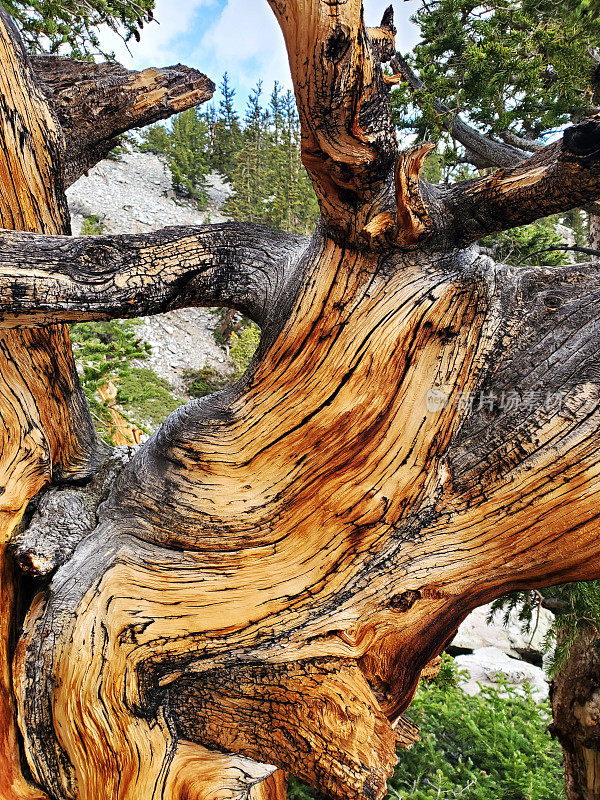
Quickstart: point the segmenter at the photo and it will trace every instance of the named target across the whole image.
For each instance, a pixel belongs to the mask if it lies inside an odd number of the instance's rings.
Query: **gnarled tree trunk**
[[[566,791],[568,800],[598,800],[600,796],[600,658],[598,648],[600,637],[597,631],[590,627],[582,631],[571,645],[566,663],[551,685],[551,698],[553,713],[552,733],[562,745],[565,765]]]
[[[588,120],[565,131],[564,138],[514,167],[449,187],[426,186],[418,176],[431,145],[398,151],[381,64],[395,51],[391,10],[378,28],[364,28],[361,0],[269,0],[286,39],[302,127],[302,154],[320,203],[322,220],[311,241],[241,223],[168,229],[155,234],[71,239],[58,229],[0,234],[0,320],[7,337],[45,337],[67,321],[133,316],[190,305],[225,305],[248,314],[263,329],[260,348],[246,375],[234,387],[176,410],[152,439],[132,454],[103,455],[91,437],[82,404],[71,427],[61,422],[49,468],[28,488],[27,451],[16,449],[18,499],[10,510],[16,521],[30,497],[47,481],[94,476],[84,488],[62,487],[45,496],[27,528],[9,536],[16,561],[41,581],[20,635],[11,672],[24,751],[33,784],[57,800],[154,800],[281,795],[280,775],[258,788],[277,768],[295,773],[332,798],[380,798],[396,759],[396,745],[409,745],[415,731],[402,719],[423,669],[436,657],[470,609],[511,589],[600,576],[596,523],[600,485],[599,264],[523,269],[494,264],[471,246],[481,236],[600,198],[600,119]],[[52,454],[52,425],[80,396],[66,340],[59,348],[29,348],[44,365],[22,379],[48,413],[37,425]],[[144,101],[145,80],[86,66],[91,106],[112,96],[130,127],[180,106],[164,88],[159,109]],[[79,136],[65,127],[87,125],[66,101],[62,81],[47,79],[47,96],[72,141],[86,141],[70,166],[55,160],[45,186],[64,205],[60,175],[74,176],[106,150],[94,144],[94,125]],[[57,160],[62,148],[48,149],[53,119],[26,66],[6,94],[37,98],[48,120],[13,146],[12,162],[24,140]],[[125,126],[117,112],[100,133],[102,143]],[[14,734],[6,749],[19,776]],[[4,372],[9,388],[19,378]],[[18,419],[13,430],[30,430]]]

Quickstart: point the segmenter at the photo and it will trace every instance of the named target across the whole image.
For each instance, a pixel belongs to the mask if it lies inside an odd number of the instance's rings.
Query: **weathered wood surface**
[[[565,766],[567,800],[594,800],[600,793],[600,660],[598,650],[599,632],[590,626],[581,630],[570,647],[568,658],[557,677],[551,682],[550,693],[553,715],[550,732],[562,744]]]
[[[165,800],[282,796],[281,770],[296,773],[333,798],[381,798],[399,743],[408,746],[417,734],[399,718],[410,703],[421,672],[437,656],[470,609],[510,589],[600,576],[597,518],[600,488],[599,423],[600,404],[598,264],[549,269],[497,266],[468,246],[477,236],[600,196],[600,128],[597,120],[586,121],[518,167],[448,188],[426,186],[418,176],[429,145],[399,153],[389,113],[389,88],[379,62],[393,54],[393,18],[387,11],[380,28],[364,29],[361,1],[271,0],[286,39],[302,124],[303,156],[319,197],[323,220],[311,241],[235,224],[79,241],[7,232],[0,234],[1,325],[21,335],[27,325],[152,313],[189,304],[225,303],[250,315],[262,328],[261,345],[246,375],[234,387],[178,409],[124,467],[89,525],[68,526],[75,498],[67,498],[65,547],[58,547],[39,520],[14,540],[20,562],[50,564],[54,577],[31,604],[13,667],[25,753],[34,781],[57,800]]]
[[[85,475],[94,467],[94,437],[92,425],[77,379],[66,326],[5,331],[0,334],[0,395],[2,424],[0,431],[0,796],[5,800],[43,797],[42,793],[27,784],[22,777],[15,728],[15,711],[10,662],[15,633],[15,616],[21,593],[12,558],[6,549],[30,499],[49,481],[52,474],[67,476]],[[54,234],[70,232],[61,174],[62,133],[37,86],[14,29],[4,11],[0,9],[0,140],[2,144],[0,151],[0,223],[2,227]]]
[[[70,185],[108,154],[118,143],[119,135],[131,129],[145,126],[210,100],[216,86],[204,74],[182,65],[157,69],[146,69],[140,72],[130,71],[115,63],[88,63],[55,56],[37,56],[32,59],[32,67],[42,89],[58,119],[65,138],[65,149],[63,175],[66,187]]]
[[[83,237],[41,237],[0,231],[0,280],[4,288],[0,310],[0,328],[8,328],[90,319],[124,318],[164,312],[177,308],[202,305],[225,306],[239,310],[263,326],[274,314],[291,268],[306,247],[306,238],[247,223],[229,222],[216,225],[165,229],[150,234]]]
[[[23,778],[15,730],[16,716],[10,667],[18,603],[25,602],[11,553],[6,550],[32,497],[50,481],[80,480],[94,473],[105,449],[97,443],[91,419],[77,378],[67,326],[62,325],[4,330],[0,333],[0,576],[0,793],[2,800],[46,797]],[[70,225],[64,193],[65,160],[65,133],[53,112],[20,43],[19,36],[4,11],[0,7],[0,184],[0,224],[3,228],[49,234],[70,234]],[[137,119],[128,119],[124,129],[148,117],[149,104],[144,86],[139,86],[138,97],[145,95]],[[155,97],[164,117],[171,101]],[[174,93],[178,109],[182,101],[194,105],[198,97],[185,99]],[[165,75],[173,85],[177,84],[177,68]],[[111,93],[103,86],[103,101],[108,103]],[[79,133],[73,128],[65,132],[76,139]],[[191,70],[184,75],[189,87]],[[134,94],[130,89],[128,97],[133,102]]]

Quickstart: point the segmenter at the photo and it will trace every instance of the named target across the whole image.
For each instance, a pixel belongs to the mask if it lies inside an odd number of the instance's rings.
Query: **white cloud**
[[[156,22],[145,26],[139,43],[132,39],[128,44],[130,52],[121,40],[111,31],[105,31],[101,37],[103,48],[115,51],[118,60],[129,68],[143,68],[149,66],[163,66],[182,61],[203,71],[218,84],[224,71],[229,71],[232,86],[236,88],[239,108],[243,108],[246,98],[259,79],[263,80],[265,94],[269,93],[276,79],[286,88],[291,88],[288,60],[282,36],[273,13],[265,0],[157,0],[155,11]],[[407,50],[418,40],[418,30],[409,21],[410,12],[414,11],[413,3],[395,0],[398,49]],[[367,25],[377,25],[391,0],[364,0]]]
[[[258,79],[262,79],[265,91],[269,91],[276,79],[286,88],[292,88],[288,63],[282,36],[274,16],[265,0],[228,0],[224,9],[216,21],[204,34],[194,60],[217,81],[226,70],[229,74],[241,98],[245,98]]]
[[[286,88],[292,88],[287,57],[282,36],[273,14],[265,0],[228,0],[219,16],[202,37],[199,48],[192,56],[193,63],[208,74],[217,82],[225,71],[229,72],[233,86],[237,87],[239,101],[246,97],[259,78],[263,79],[264,89],[268,93],[276,79]],[[400,49],[409,49],[418,39],[418,31],[409,20],[411,11],[405,2],[395,2],[396,24],[398,31],[397,44]],[[368,25],[378,24],[391,0],[365,0],[365,18]]]
[[[126,44],[111,30],[102,31],[101,42],[105,49],[114,51],[118,60],[129,68],[143,68],[149,66],[164,66],[179,62],[183,57],[177,40],[182,36],[188,34],[194,25],[194,20],[200,9],[215,6],[215,14],[218,6],[214,0],[176,0],[157,0],[154,12],[155,22],[146,24],[141,34],[140,43],[132,39]]]

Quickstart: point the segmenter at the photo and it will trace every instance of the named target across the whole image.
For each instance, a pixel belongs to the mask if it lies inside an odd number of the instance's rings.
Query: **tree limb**
[[[598,433],[600,422],[600,373],[598,369],[600,304],[598,285],[600,265],[593,263],[556,267],[496,267],[495,274],[500,315],[498,323],[500,334],[490,355],[491,366],[471,404],[464,423],[447,454],[454,490],[447,499],[448,516],[441,515],[440,522],[475,532],[481,524],[511,545],[489,565],[487,575],[512,581],[515,562],[524,557],[526,562],[512,588],[527,588],[586,578],[585,564],[571,548],[595,546],[600,485],[598,458]],[[537,583],[540,573],[541,562],[546,581]]]
[[[379,58],[388,59],[395,31],[391,9],[386,10],[380,28],[366,30],[364,25],[361,0],[348,0],[342,3],[323,0],[268,0],[284,33],[302,128],[302,160],[312,180],[319,202],[324,222],[337,237],[347,237],[361,247],[381,239],[392,241],[397,234],[395,197],[392,182],[397,150],[396,138],[389,105],[389,90],[384,80]]]
[[[78,237],[49,237],[5,231],[0,232],[0,327],[15,327],[81,320],[124,318],[157,313],[194,305],[222,305],[240,310],[261,325],[265,323],[289,276],[290,266],[307,244],[306,238],[247,223],[230,222],[212,226],[169,228],[148,234]]]
[[[41,800],[48,797],[43,791],[31,785],[20,760],[11,665],[14,644],[20,623],[20,605],[23,600],[22,585],[7,544],[18,530],[27,505],[33,496],[52,479],[81,478],[91,473],[97,461],[98,448],[91,419],[78,380],[66,325],[43,328],[0,332],[0,784],[0,796],[5,800]],[[66,234],[70,232],[68,212],[62,178],[63,134],[36,81],[27,55],[14,25],[0,4],[0,184],[0,226],[9,229],[35,231],[48,234]]]
[[[446,105],[439,100],[434,99],[433,106],[439,122],[446,131],[463,145],[469,154],[469,159],[476,167],[514,167],[527,157],[527,152],[519,147],[513,146],[514,142],[503,144],[481,134],[477,130],[466,123]],[[402,76],[412,93],[424,92],[427,88],[423,81],[416,75],[408,63],[400,54],[396,53],[390,64],[395,73]]]
[[[556,245],[545,248],[526,254],[528,255],[519,263],[523,263],[535,256],[550,252],[562,251],[567,252],[575,252],[587,255],[600,256],[600,250],[594,248],[575,245]]]
[[[529,223],[539,218],[583,206],[600,198],[600,117],[594,117],[566,129],[561,140],[550,145],[512,169],[502,169],[484,177],[458,183],[441,190],[439,197],[448,216],[442,224],[458,244],[465,245],[486,235]]]
[[[433,105],[440,125],[465,148],[468,162],[479,168],[498,167],[510,169],[524,163],[531,153],[547,153],[554,145],[546,146],[540,142],[519,137],[509,131],[503,132],[502,137],[507,144],[501,144],[490,137],[482,134],[463,120],[440,100],[434,98]],[[391,63],[394,72],[406,82],[411,92],[417,94],[426,90],[426,85],[414,72],[408,62],[397,52]],[[600,214],[600,203],[588,201],[583,207],[588,213]],[[526,221],[532,221],[544,214],[539,214]],[[558,211],[568,209],[561,207]]]
[[[337,800],[360,800],[381,795],[397,761],[396,750],[397,736],[378,706],[365,678],[354,661],[342,659],[315,659],[278,665],[232,667],[196,676],[189,674],[171,686],[170,698],[177,729],[183,739],[198,742],[211,748],[237,753],[289,770],[299,778],[318,783],[330,798]]]
[[[150,68],[140,72],[130,71],[116,63],[89,63],[56,56],[37,56],[32,58],[32,66],[39,82],[58,118],[65,136],[64,179],[67,187],[106,156],[117,143],[119,135],[131,129],[145,126],[207,101],[212,97],[216,85],[203,74],[181,64],[160,69]]]
[[[546,145],[542,142],[538,140],[534,140],[521,137],[507,130],[502,132],[501,136],[504,141],[509,144],[522,149],[527,153],[538,152],[542,150]],[[497,165],[501,167],[506,165]]]

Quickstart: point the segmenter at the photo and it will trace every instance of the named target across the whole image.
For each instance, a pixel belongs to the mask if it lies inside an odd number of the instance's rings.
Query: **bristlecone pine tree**
[[[600,576],[600,540],[596,533],[600,493],[600,265],[524,269],[494,264],[471,246],[480,237],[600,198],[600,117],[568,127],[562,139],[514,167],[444,188],[418,180],[429,145],[399,152],[389,110],[390,78],[381,71],[396,49],[391,9],[378,28],[364,28],[361,0],[269,0],[286,39],[301,121],[303,159],[318,196],[322,220],[311,241],[246,223],[174,229],[142,235],[71,238],[63,188],[106,154],[117,134],[208,99],[214,87],[204,76],[182,67],[129,73],[117,66],[74,63],[55,58],[27,59],[5,12],[0,12],[1,183],[0,310],[1,495],[0,796],[4,800],[182,800],[283,797],[283,771],[291,771],[334,799],[382,798],[398,746],[409,744],[415,730],[402,719],[420,677],[471,609],[511,589]],[[237,308],[262,327],[262,344],[245,377],[231,389],[182,407],[136,453],[110,453],[97,441],[76,377],[66,322],[126,317],[200,304]],[[30,499],[54,482],[33,513]]]

